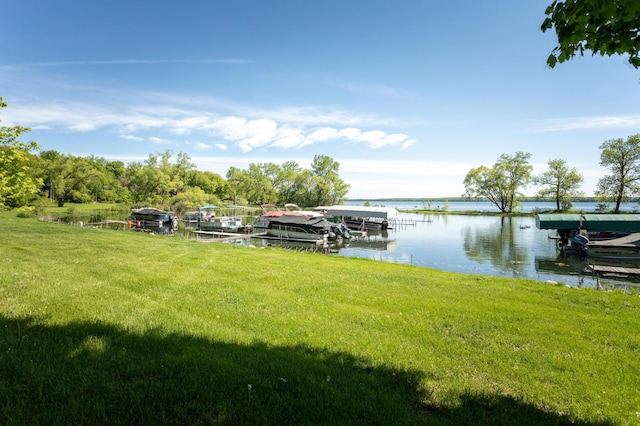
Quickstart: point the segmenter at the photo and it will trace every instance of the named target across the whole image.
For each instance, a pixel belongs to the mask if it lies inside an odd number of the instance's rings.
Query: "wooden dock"
[[[239,240],[244,239],[248,239],[262,235],[263,234],[239,233],[234,233],[214,231],[194,231],[192,232],[198,236],[209,236],[214,238],[206,239],[198,239],[198,241],[205,242],[225,242]]]
[[[615,266],[588,265],[586,269],[591,272],[596,273],[614,274],[623,275],[640,275],[640,268],[619,267]]]

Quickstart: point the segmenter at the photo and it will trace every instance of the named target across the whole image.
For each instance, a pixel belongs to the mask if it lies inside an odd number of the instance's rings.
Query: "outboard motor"
[[[589,240],[586,236],[581,234],[578,234],[571,238],[571,247],[575,252],[579,254],[583,257],[586,257],[588,253],[588,248]]]
[[[340,224],[333,225],[332,224],[331,229],[336,235],[337,236],[345,239],[349,239],[351,236],[348,227],[343,223],[338,223]]]

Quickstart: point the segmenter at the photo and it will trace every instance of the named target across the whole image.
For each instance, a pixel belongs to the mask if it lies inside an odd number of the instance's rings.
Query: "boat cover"
[[[538,229],[574,230],[581,229],[592,231],[617,231],[640,232],[640,214],[538,214],[536,217],[536,225]]]
[[[398,212],[395,208],[389,207],[350,206],[341,205],[336,205],[332,206],[320,206],[313,209],[316,211],[326,212],[326,216],[352,217],[375,218],[389,219],[398,217]]]

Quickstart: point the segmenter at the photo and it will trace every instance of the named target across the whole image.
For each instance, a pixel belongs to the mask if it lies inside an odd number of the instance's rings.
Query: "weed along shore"
[[[640,333],[640,296],[637,291],[598,291],[551,285],[531,280],[451,273],[414,266],[272,248],[259,248],[222,244],[202,244],[187,239],[50,223],[1,211],[0,256],[2,263],[0,278],[0,423],[7,425],[72,424],[526,424],[630,425],[640,423]]]

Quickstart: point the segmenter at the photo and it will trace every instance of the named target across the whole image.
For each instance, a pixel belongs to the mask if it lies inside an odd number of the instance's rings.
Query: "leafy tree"
[[[45,193],[47,198],[52,202],[56,200],[54,181],[56,177],[60,172],[59,168],[62,163],[62,154],[54,150],[42,151],[39,156],[40,162],[38,172],[43,181],[42,191]]]
[[[332,204],[337,204],[343,201],[345,198],[350,186],[343,181],[339,176],[339,163],[328,156],[324,155],[315,155],[312,164],[313,185],[314,201],[313,205]]]
[[[484,165],[470,170],[463,181],[466,190],[464,196],[469,197],[481,197],[486,198],[495,205],[503,213],[511,213],[517,208],[518,204],[519,189],[524,186],[528,185],[531,179],[532,166],[528,163],[531,153],[517,152],[513,157],[506,154],[501,155],[495,164],[490,168]]]
[[[199,187],[189,187],[174,197],[171,205],[171,209],[180,215],[181,215],[190,210],[196,210],[197,208],[206,204],[219,204],[220,200],[216,197],[206,193],[204,190]]]
[[[0,205],[11,207],[20,207],[25,206],[36,197],[42,182],[37,175],[37,157],[33,154],[41,148],[34,142],[25,143],[18,140],[22,135],[31,129],[20,126],[1,126],[0,131]],[[0,96],[0,110],[6,107],[7,103]]]
[[[182,153],[178,154],[177,163],[171,163],[171,152],[167,150],[163,153],[159,154],[150,154],[147,160],[143,163],[131,163],[127,169],[128,185],[131,191],[134,203],[138,205],[145,204],[160,206],[165,206],[170,204],[170,198],[177,195],[185,186],[184,181],[187,177],[188,172],[194,168],[194,166],[187,155]]]
[[[250,163],[247,175],[247,180],[244,188],[246,197],[250,202],[255,204],[272,203],[277,202],[277,198],[276,181],[279,167],[273,163],[258,163],[260,164]]]
[[[227,180],[226,185],[226,193],[228,197],[232,199],[234,204],[237,204],[239,198],[245,192],[245,188],[248,184],[248,175],[247,171],[231,166],[227,172],[226,176]]]
[[[44,172],[43,171],[50,196],[55,198],[59,207],[63,207],[66,202],[72,202],[85,203],[93,201],[96,187],[100,185],[95,181],[101,178],[102,173],[91,158],[86,158],[69,155],[57,155],[52,152],[45,152]]]
[[[602,199],[613,199],[615,203],[613,213],[619,213],[621,203],[640,193],[640,134],[629,136],[625,141],[621,138],[606,141],[600,146],[601,152],[600,161],[600,165],[606,167],[612,173],[599,179],[596,192],[596,196]]]
[[[221,198],[225,196],[225,180],[219,175],[210,171],[201,171],[193,169],[195,170],[190,170],[186,173],[185,184],[189,187],[193,188],[197,187],[203,190],[207,194],[215,195]]]
[[[541,187],[536,194],[540,197],[546,198],[548,197],[552,198],[556,204],[556,211],[565,211],[571,209],[572,205],[572,198],[582,195],[579,189],[584,177],[575,168],[569,169],[565,159],[553,159],[548,161],[548,169],[538,176],[534,177],[533,181]]]
[[[636,68],[640,67],[640,2],[636,0],[575,0],[559,1],[555,0],[548,6],[545,12],[546,17],[541,26],[543,33],[553,28],[558,38],[558,43],[546,61],[552,69],[558,62],[564,62],[573,58],[576,54],[583,55],[585,51],[591,51],[593,55],[597,53],[601,55],[630,54],[629,61]]]
[[[278,198],[280,203],[293,203],[301,205],[304,205],[302,194],[304,187],[300,185],[298,177],[303,170],[297,162],[293,161],[287,161],[280,166],[278,181]]]

